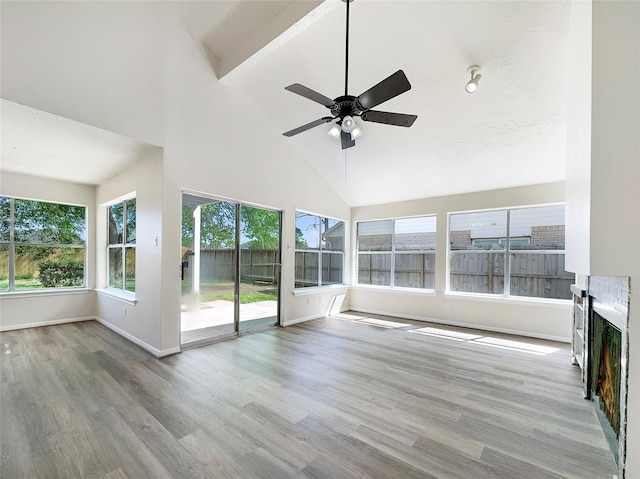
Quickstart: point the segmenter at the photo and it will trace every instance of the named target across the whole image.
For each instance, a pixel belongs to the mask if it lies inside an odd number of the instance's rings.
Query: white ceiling
[[[404,69],[413,89],[375,109],[419,115],[411,129],[363,122],[364,134],[353,149],[341,150],[339,142],[326,134],[329,124],[283,140],[291,143],[350,205],[354,206],[563,180],[565,174],[567,45],[571,2],[562,0],[542,1],[488,1],[356,0],[351,6],[349,93],[356,96],[397,70]],[[339,0],[271,1],[214,1],[176,1],[168,4],[211,63],[221,81],[244,89],[282,133],[328,114],[328,109],[283,89],[287,85],[299,82],[331,98],[344,94],[344,48],[345,4]],[[62,176],[71,168],[82,183],[98,183],[149,146],[90,127],[86,128],[2,101],[2,169],[38,171],[41,175]],[[469,65],[481,66],[482,79],[476,94],[467,94],[464,90]],[[48,141],[29,144],[33,131],[26,136],[18,130],[34,127]],[[104,154],[105,161],[84,162],[90,147]],[[69,151],[69,143],[77,154],[62,158],[61,151]]]
[[[115,176],[126,168],[130,164],[149,157],[158,151],[158,147],[139,142],[127,137],[3,99],[0,102],[0,115],[2,119],[0,132],[2,139],[1,154],[3,170],[42,177],[68,181],[69,178],[75,178],[76,182],[93,185],[97,185]]]

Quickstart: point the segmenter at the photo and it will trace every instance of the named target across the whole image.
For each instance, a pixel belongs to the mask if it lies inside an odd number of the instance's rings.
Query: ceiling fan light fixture
[[[479,66],[473,65],[466,70],[470,75],[470,79],[465,86],[466,92],[470,93],[474,93],[478,86],[479,80],[481,79],[481,75],[479,73]]]
[[[351,133],[357,125],[356,124],[355,120],[351,116],[347,115],[342,119],[341,128],[345,133]]]
[[[356,124],[356,126],[352,129],[351,134],[351,139],[354,140],[362,135],[363,133],[362,129]]]
[[[328,132],[329,135],[335,138],[340,138],[341,130],[341,126],[336,123],[334,123]]]

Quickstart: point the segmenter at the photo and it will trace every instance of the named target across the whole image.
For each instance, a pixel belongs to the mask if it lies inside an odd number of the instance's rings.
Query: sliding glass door
[[[279,321],[280,235],[281,216],[280,212],[184,193],[182,205],[182,291],[181,342],[183,346],[197,344],[236,335],[247,330],[277,325]]]
[[[239,307],[239,331],[278,324],[280,260],[280,212],[242,205],[241,210],[241,229],[242,240],[240,246]]]

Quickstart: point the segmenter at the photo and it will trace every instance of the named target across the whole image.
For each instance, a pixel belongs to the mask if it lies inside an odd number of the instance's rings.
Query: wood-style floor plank
[[[0,478],[77,478],[126,479],[151,478],[257,478],[588,479],[611,479],[615,473],[614,462],[590,403],[582,399],[579,370],[572,365],[566,344],[388,318],[400,327],[381,328],[359,320],[363,315],[344,315],[250,335],[158,359],[93,321],[1,333],[0,396]]]

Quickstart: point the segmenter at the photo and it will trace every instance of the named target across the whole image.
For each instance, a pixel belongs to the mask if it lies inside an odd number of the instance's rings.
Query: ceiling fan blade
[[[411,86],[406,76],[402,70],[399,70],[360,95],[356,99],[356,104],[361,111],[365,111],[391,99],[411,89]]]
[[[353,140],[350,133],[347,133],[343,131],[341,131],[341,140],[342,148],[343,150],[351,147],[355,146],[355,140]]]
[[[306,98],[321,104],[329,108],[333,107],[335,105],[335,101],[302,85],[298,83],[295,83],[284,88],[287,90],[302,96]]]
[[[374,110],[370,110],[361,114],[362,120],[366,121],[379,123],[398,126],[409,127],[414,123],[417,118],[417,115],[394,113]]]
[[[290,137],[325,123],[329,122],[335,118],[333,117],[323,117],[323,118],[316,120],[284,133],[282,134],[285,136]]]

